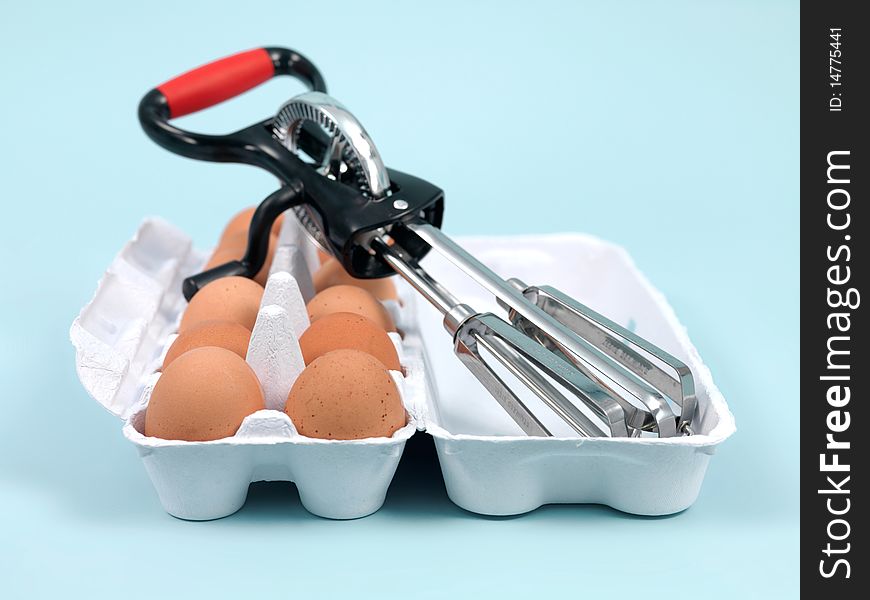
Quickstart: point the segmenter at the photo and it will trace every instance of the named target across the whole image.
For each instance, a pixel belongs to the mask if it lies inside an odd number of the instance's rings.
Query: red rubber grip
[[[270,79],[274,74],[273,62],[268,52],[262,48],[237,53],[196,68],[164,83],[156,88],[167,98],[171,118],[184,116],[212,106],[236,96]]]

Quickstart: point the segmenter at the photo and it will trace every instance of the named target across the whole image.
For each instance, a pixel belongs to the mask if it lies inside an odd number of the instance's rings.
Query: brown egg
[[[397,387],[382,363],[367,353],[356,350],[343,349],[330,352],[314,360],[298,377],[289,394],[285,410],[300,434],[309,437],[328,439],[358,439],[372,437],[388,437],[406,424],[406,416]]]
[[[226,226],[222,234],[219,242],[219,246],[224,244],[225,239],[241,233],[246,236],[248,232],[253,215],[256,209],[255,205],[244,209],[232,217],[232,218]],[[272,234],[277,235],[280,231],[281,224],[283,223],[283,213],[273,223],[272,230]]]
[[[316,294],[307,305],[310,320],[312,323],[327,315],[340,312],[349,312],[362,315],[374,322],[377,326],[386,331],[396,331],[396,328],[389,314],[382,304],[368,291],[358,287],[349,285],[337,285],[328,288]]]
[[[280,235],[281,230],[285,217],[285,213],[281,213],[276,219],[273,223],[272,230],[272,235]]]
[[[313,276],[314,289],[318,292],[336,285],[353,285],[367,290],[380,300],[397,300],[396,288],[391,278],[369,279],[360,279],[350,276],[345,270],[339,261],[330,258]]]
[[[335,260],[331,255],[325,252],[319,248],[317,248],[317,254],[320,265],[324,264],[331,260]]]
[[[240,357],[245,359],[251,335],[251,331],[238,323],[226,321],[204,321],[192,326],[176,338],[168,350],[163,363],[163,369],[184,353],[195,348],[206,346],[212,346],[224,348],[232,351]]]
[[[166,368],[158,380],[153,391],[146,411],[144,432],[146,436],[174,440],[203,441],[219,439],[234,435],[245,417],[265,407],[264,395],[256,375],[247,363],[235,353],[227,349],[214,347],[201,347],[189,351],[181,355]]]
[[[236,260],[240,260],[242,256],[232,249],[226,249],[219,246],[214,251],[209,259],[203,268],[203,270],[208,270],[217,266]]]
[[[195,325],[204,321],[229,321],[237,323],[249,330],[253,330],[263,293],[263,287],[254,281],[243,277],[224,277],[209,283],[194,295],[183,315],[178,333],[183,333]]]
[[[244,255],[247,249],[248,240],[247,233],[241,233],[234,234],[223,240],[204,267],[205,270],[235,260],[240,260]],[[278,241],[278,237],[272,234],[270,237],[266,260],[260,270],[253,279],[264,286],[266,282],[277,245]]]
[[[353,349],[363,351],[377,358],[387,369],[401,371],[401,366],[395,346],[385,331],[369,319],[361,315],[347,312],[341,312],[327,315],[317,320],[304,332],[299,341],[305,362],[309,364],[326,353],[339,349]]]

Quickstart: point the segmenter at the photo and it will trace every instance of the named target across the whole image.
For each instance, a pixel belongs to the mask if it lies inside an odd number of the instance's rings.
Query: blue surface
[[[0,162],[0,249],[7,264],[0,302],[2,321],[0,415],[0,597],[120,597],[378,597],[390,592],[408,597],[516,597],[545,592],[601,592],[602,597],[659,597],[695,589],[701,597],[794,597],[798,584],[799,45],[797,2],[437,3],[428,8],[363,2],[189,3],[32,3],[3,1],[0,28],[2,91]],[[448,191],[447,231],[453,234],[586,231],[625,245],[653,282],[669,297],[737,417],[738,431],[713,460],[697,505],[674,518],[637,519],[600,507],[548,507],[517,519],[485,519],[464,512],[447,501],[426,437],[415,442],[380,512],[363,520],[335,523],[305,514],[291,485],[257,485],[243,511],[219,522],[185,523],[163,513],[134,449],[121,436],[120,423],[88,397],[76,379],[67,329],[104,269],[145,215],[162,215],[208,245],[236,207],[256,202],[275,188],[274,180],[256,169],[185,161],[154,146],[139,130],[134,110],[144,91],[182,70],[230,52],[266,44],[294,46],[312,58],[326,75],[332,93],[359,115],[390,165],[435,181]],[[224,132],[267,115],[300,87],[284,79],[185,122],[187,126]]]

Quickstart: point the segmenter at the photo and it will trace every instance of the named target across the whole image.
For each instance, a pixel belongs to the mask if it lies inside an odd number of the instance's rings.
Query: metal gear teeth
[[[342,132],[338,130],[335,122],[322,112],[305,103],[290,103],[284,106],[276,117],[273,127],[273,134],[288,150],[305,121],[314,122],[333,137],[338,137],[343,144],[342,159],[353,175],[357,187],[364,196],[371,196],[371,190],[365,175],[362,171],[360,161],[354,152],[350,150],[351,145]]]

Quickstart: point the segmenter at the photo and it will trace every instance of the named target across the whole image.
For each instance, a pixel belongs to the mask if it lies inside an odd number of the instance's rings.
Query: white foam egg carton
[[[113,261],[99,283],[95,295],[75,319],[71,331],[79,377],[89,394],[124,422],[123,435],[136,446],[166,512],[183,519],[202,520],[229,516],[244,504],[250,482],[284,480],[295,482],[304,508],[317,515],[337,519],[361,518],[382,506],[406,442],[416,431],[425,431],[434,438],[449,496],[459,507],[486,515],[509,515],[527,512],[547,503],[602,503],[633,514],[666,515],[688,508],[697,497],[710,458],[717,446],[735,431],[734,420],[709,373],[664,298],[653,289],[621,248],[584,235],[470,238],[459,241],[497,272],[533,283],[554,285],[619,323],[625,324],[686,362],[695,376],[698,399],[694,436],[674,438],[577,438],[554,418],[544,423],[561,438],[527,438],[452,353],[452,345],[435,310],[416,301],[415,292],[398,280],[399,302],[385,302],[401,334],[392,334],[404,372],[393,372],[408,416],[408,424],[389,437],[358,440],[321,440],[300,436],[282,409],[291,385],[303,367],[297,339],[308,324],[304,304],[313,294],[310,274],[318,265],[316,253],[293,219],[285,220],[246,358],[262,383],[267,407],[247,417],[234,437],[206,442],[165,440],[144,436],[144,416],[163,356],[173,340],[186,302],[181,293],[181,280],[201,269],[207,255],[193,248],[190,237],[161,219],[147,219]],[[499,311],[494,302],[434,254],[426,260],[427,269],[475,309]]]

